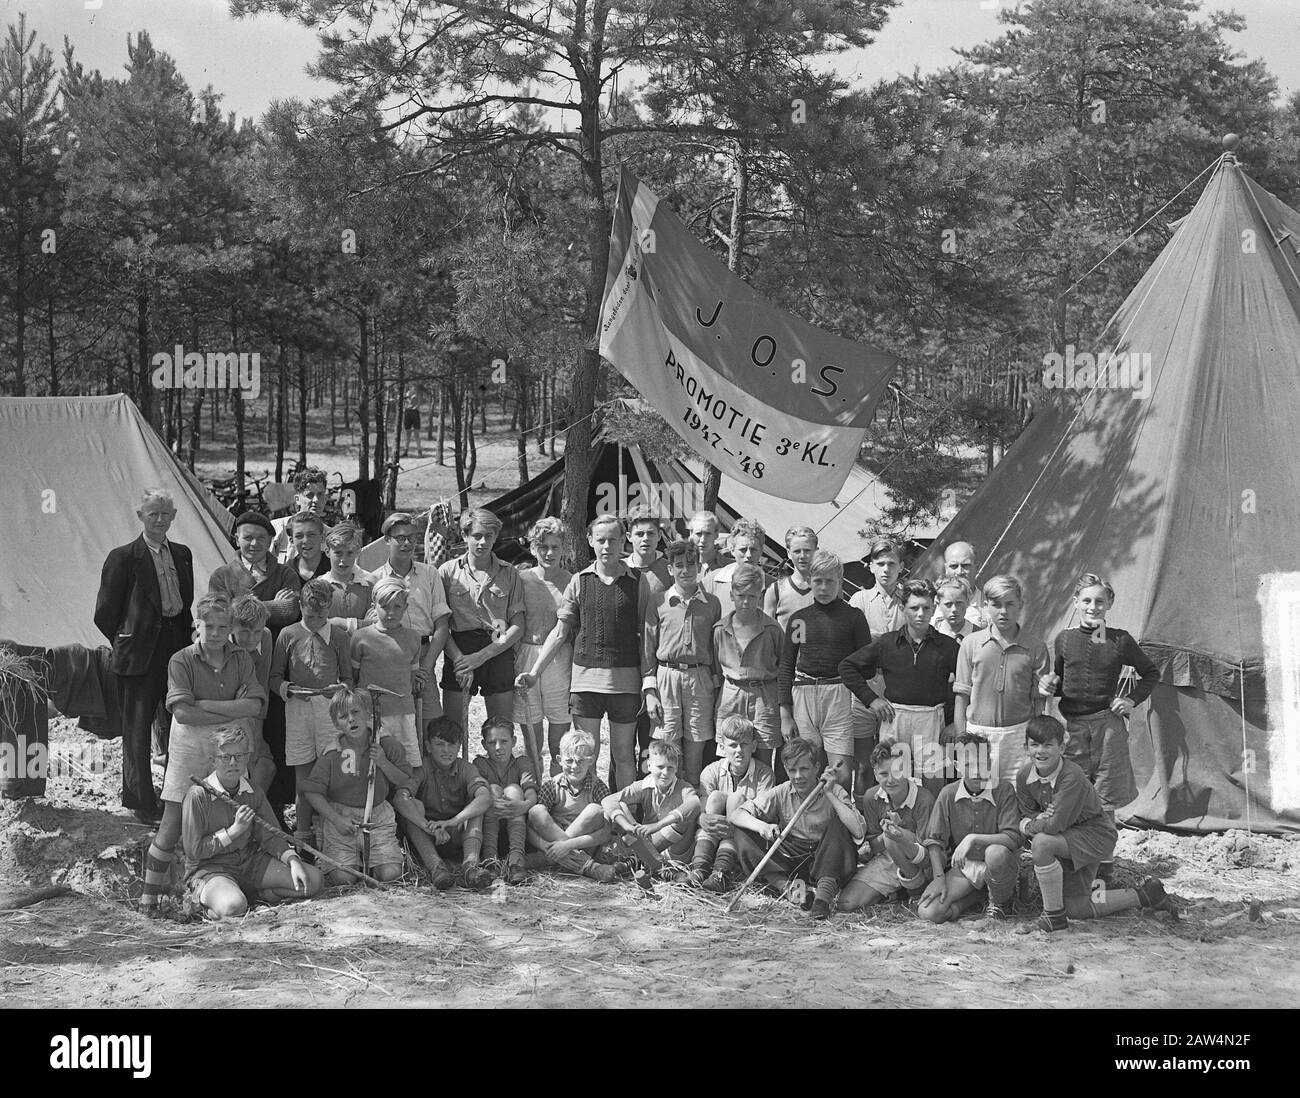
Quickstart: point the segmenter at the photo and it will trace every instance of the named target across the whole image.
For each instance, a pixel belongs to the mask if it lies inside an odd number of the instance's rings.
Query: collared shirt
[[[446,600],[452,614],[451,629],[457,632],[485,630],[494,634],[494,640],[510,628],[516,618],[522,618],[525,613],[525,604],[518,571],[491,554],[484,580],[477,579],[471,569],[467,554],[443,563],[439,569]]]
[[[839,672],[846,687],[868,706],[878,695],[867,683],[879,673],[883,673],[886,699],[903,705],[932,706],[940,704],[950,705],[952,697],[951,681],[956,671],[959,647],[956,641],[929,627],[918,646],[912,642],[907,626],[875,637],[871,643],[845,657],[839,664]]]
[[[718,598],[721,608],[721,614],[723,619],[735,609],[731,593],[731,583],[735,570],[739,565],[734,562],[723,567],[706,573],[700,581],[701,588],[706,592]],[[760,593],[760,601],[766,589],[767,579],[764,575],[764,589]]]
[[[806,798],[795,791],[791,782],[786,781],[747,800],[740,808],[766,823],[775,823],[784,830]],[[819,843],[836,814],[826,794],[821,796],[803,812],[790,832],[789,839],[795,840],[795,844],[806,849]]]
[[[450,819],[464,809],[488,783],[474,766],[466,759],[456,758],[446,770],[439,768],[430,755],[425,775],[421,781],[416,796],[423,803],[427,818],[434,820]]]
[[[285,683],[317,689],[341,682],[350,683],[352,678],[350,638],[346,630],[332,626],[328,621],[321,629],[313,633],[300,620],[282,631],[275,644],[270,673],[270,690],[278,694]]]
[[[697,665],[712,673],[714,658],[712,643],[713,630],[720,617],[718,598],[697,588],[688,596],[675,585],[651,600],[645,619],[643,663],[643,688],[655,686],[658,665],[664,661]]]
[[[331,750],[318,757],[308,777],[298,783],[299,794],[315,793],[324,796],[330,803],[355,808],[365,808],[369,784],[369,758],[359,745],[361,740],[342,734],[338,737],[338,750]],[[379,742],[387,760],[409,778],[410,768],[406,761],[406,751],[400,740],[391,735],[383,735]],[[376,765],[374,795],[374,804],[379,804],[388,798],[393,784],[381,768]]]
[[[487,782],[505,787],[514,784],[525,790],[532,789],[537,792],[539,785],[530,761],[525,757],[512,756],[503,771],[499,771],[487,755],[475,757],[473,764],[479,773]]]
[[[181,599],[178,574],[170,548],[166,540],[156,545],[144,536],[144,542],[149,551],[158,577],[161,603],[161,612],[164,617],[172,617],[181,613],[184,608]]]
[[[1065,759],[1063,755],[1054,770],[1045,775],[1040,773],[1034,765],[1030,767],[1031,772],[1027,778],[1027,784],[1044,784],[1055,790],[1058,779],[1062,772]]]
[[[201,700],[216,701],[231,701],[237,699],[241,687],[246,687],[243,698],[264,701],[267,694],[258,680],[253,655],[237,648],[227,642],[223,644],[220,655],[220,665],[214,668],[201,654],[198,641],[173,654],[169,662],[166,706],[169,711],[174,711],[175,706],[182,703],[193,705]]]
[[[895,594],[887,593],[878,582],[874,587],[864,590],[860,589],[849,599],[849,604],[860,611],[866,618],[873,636],[904,628],[903,607]]]
[[[865,822],[864,844],[883,833],[883,821],[888,813],[895,812],[899,817],[901,826],[919,837],[927,826],[935,803],[935,798],[917,779],[908,778],[908,794],[902,804],[895,806],[883,786],[877,786],[867,792],[863,799],[862,810]]]
[[[675,778],[673,788],[666,794],[660,793],[652,777],[647,776],[632,783],[619,792],[619,802],[640,808],[639,823],[646,824],[658,822],[673,812],[682,809],[683,803],[691,798],[696,799],[696,812],[698,808],[698,799],[694,787],[680,778]]]
[[[545,578],[544,570],[541,565],[520,571],[519,576],[525,609],[525,619],[523,643],[541,645],[558,622],[557,611],[572,575],[564,569],[559,570],[559,583],[553,583]]]
[[[408,605],[402,624],[422,638],[433,634],[439,621],[451,613],[446,600],[443,582],[437,568],[419,561],[413,561],[409,572],[404,577],[395,573],[388,561],[373,572],[374,583],[389,576],[404,580],[408,589]]]
[[[379,695],[380,716],[403,716],[416,713],[412,689],[412,672],[419,664],[421,646],[419,635],[402,625],[393,633],[385,632],[376,624],[359,629],[351,638],[350,663],[356,674],[357,689],[364,690],[372,684],[392,691],[400,696]]]
[[[642,629],[636,666],[598,667],[574,662],[570,688],[572,692],[621,693],[639,694],[642,688],[641,653],[644,649],[644,625],[651,597],[649,582],[640,570],[627,568],[620,562],[614,579],[626,574],[637,576],[637,620]],[[585,628],[580,605],[583,575],[590,573],[603,583],[594,562],[573,575],[564,591],[557,612],[557,618],[576,632],[571,636],[577,649],[579,638],[578,634]]]
[[[1028,721],[1035,713],[1038,679],[1050,670],[1050,660],[1046,646],[1041,640],[1022,642],[1025,632],[1023,625],[1016,641],[1006,642],[991,629],[982,630],[962,640],[959,652],[953,690],[970,698],[966,716],[969,721],[989,727],[1009,727]]]
[[[266,797],[243,776],[235,793],[228,793],[214,772],[205,779],[203,787],[193,786],[187,791],[182,802],[182,839],[187,880],[201,868],[240,868],[259,850],[282,861],[288,847],[286,839],[278,833],[278,825]],[[274,831],[255,824],[241,835],[229,837],[229,828],[234,825],[237,808],[216,794],[224,793],[235,801],[237,805],[250,807],[259,819]]]
[[[331,566],[328,554],[322,550],[315,566],[310,575],[304,575],[302,567],[302,558],[294,551],[290,552],[288,556],[281,562],[295,571],[303,584],[328,572]]]
[[[932,627],[941,634],[959,640],[973,633],[984,626],[974,624],[969,620],[969,616],[963,620],[960,632],[955,632],[946,619],[941,619],[937,616],[932,623]]]
[[[264,627],[259,638],[258,646],[248,651],[253,660],[258,681],[269,698],[269,680],[273,654],[272,632],[268,627]],[[268,706],[268,700],[264,699],[262,707],[261,717],[265,718]],[[234,646],[233,637],[229,643]]]
[[[738,680],[776,680],[779,675],[783,633],[777,622],[766,614],[760,614],[757,632],[742,648],[738,636],[733,612],[723,616],[713,630],[713,647],[716,664],[721,674],[727,678]]]
[[[1107,831],[1113,836],[1115,826],[1106,815],[1097,791],[1082,769],[1070,760],[1062,758],[1051,775],[1039,776],[1032,760],[1027,761],[1017,773],[1014,785],[1019,818],[1033,818],[1050,805],[1054,806],[1052,817],[1032,826],[1031,833],[1061,835],[1078,826],[1091,825],[1103,833]]]
[[[591,803],[599,804],[610,794],[607,786],[595,774],[593,763],[582,780],[575,788],[564,774],[544,778],[539,791],[539,804],[546,808],[556,823],[565,828]]]
[[[711,792],[720,792],[727,795],[739,792],[751,799],[775,786],[774,774],[771,767],[752,756],[744,774],[738,778],[731,773],[729,762],[723,757],[705,767],[700,777],[700,792],[705,800]]]
[[[650,587],[652,595],[656,595],[672,586],[674,582],[665,557],[659,554],[649,567],[643,568],[633,564],[631,556],[622,560],[627,567],[638,571],[645,576]]]
[[[274,635],[300,616],[297,595],[303,583],[295,570],[267,556],[259,568],[255,569],[241,555],[222,568],[238,568],[252,576],[255,581],[251,593],[266,605],[269,612],[268,625]],[[276,596],[282,590],[289,590],[296,596],[289,600],[278,600]]]
[[[921,840],[924,845],[937,846],[949,854],[968,834],[1002,834],[1013,841],[1012,850],[1020,847],[1019,820],[1016,792],[1011,782],[1000,782],[995,786],[985,785],[978,795],[972,796],[966,788],[964,780],[959,779],[940,790]]]
[[[332,587],[332,597],[327,613],[330,619],[357,619],[358,627],[370,608],[373,588],[375,580],[373,574],[354,566],[352,578],[346,581],[338,579],[328,572],[321,576]]]

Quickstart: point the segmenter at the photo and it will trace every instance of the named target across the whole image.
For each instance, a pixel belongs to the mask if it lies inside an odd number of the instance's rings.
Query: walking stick
[[[824,793],[826,787],[823,782],[819,782],[816,788],[805,798],[780,834],[725,909],[725,913],[731,914],[738,905],[743,895],[775,854],[805,811]]]
[[[352,874],[369,884],[380,887],[382,883],[364,873],[335,861],[302,840],[293,837],[271,825],[255,814],[254,823],[262,827],[266,832],[284,839],[293,848],[312,855],[319,862],[331,868]],[[206,782],[191,776],[191,783],[212,793],[236,809],[242,806],[232,797],[223,790],[214,790]]]
[[[363,871],[368,874],[370,870],[371,821],[376,780],[376,762],[371,758],[369,765],[366,803],[361,827],[362,835],[362,855]],[[381,695],[401,697],[398,693],[376,685],[372,684],[366,688],[371,700],[373,721],[371,744],[380,743],[382,728],[382,720],[378,703]],[[417,745],[419,741],[419,734],[417,729]]]
[[[541,746],[534,738],[534,727],[528,689],[516,686],[516,696],[522,698],[525,719],[524,728],[524,736],[526,751],[533,767],[536,780],[540,783],[547,776],[541,769]]]

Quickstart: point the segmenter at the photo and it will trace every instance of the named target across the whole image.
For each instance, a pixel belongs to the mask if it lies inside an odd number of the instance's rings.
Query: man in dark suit
[[[139,538],[110,552],[103,567],[94,616],[95,624],[112,645],[111,668],[118,677],[123,737],[123,803],[143,822],[158,822],[162,810],[154,790],[151,769],[151,732],[154,714],[167,689],[167,671],[170,657],[192,641],[193,568],[191,551],[186,546],[166,540],[166,535],[176,513],[172,497],[162,489],[147,490],[136,513],[144,530]]]

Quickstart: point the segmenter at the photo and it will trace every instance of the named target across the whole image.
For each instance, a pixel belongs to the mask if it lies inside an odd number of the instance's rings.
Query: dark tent
[[[1300,417],[1300,215],[1259,187],[1230,155],[1222,158],[1195,207],[1112,319],[1096,350],[1125,357],[1092,382],[1081,359],[1084,378],[1038,416],[918,564],[919,574],[938,574],[945,546],[959,539],[975,545],[980,581],[1010,571],[1027,587],[1023,622],[1046,639],[1073,625],[1071,593],[1078,573],[1091,570],[1110,580],[1118,594],[1108,622],[1131,631],[1161,668],[1161,684],[1131,721],[1131,747],[1140,793],[1121,815],[1132,823],[1201,831],[1240,827],[1274,831],[1300,829],[1300,598],[1300,463],[1294,440]]]

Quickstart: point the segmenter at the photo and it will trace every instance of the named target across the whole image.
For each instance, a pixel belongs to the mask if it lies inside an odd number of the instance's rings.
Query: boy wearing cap
[[[265,515],[250,511],[242,514],[236,519],[234,531],[237,559],[217,570],[241,569],[253,578],[252,594],[265,603],[269,614],[267,625],[273,637],[299,617],[298,596],[301,586],[301,580],[294,569],[274,560],[268,552],[273,533],[272,523]]]
[[[663,725],[660,737],[674,744],[683,744],[684,778],[691,786],[698,782],[706,744],[713,740],[716,687],[714,676],[713,630],[722,615],[718,598],[701,590],[698,581],[698,551],[692,542],[678,540],[669,545],[665,554],[674,582],[670,588],[651,599],[646,616],[642,668],[646,710],[652,721]]]

